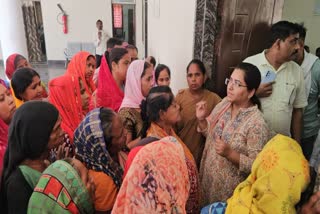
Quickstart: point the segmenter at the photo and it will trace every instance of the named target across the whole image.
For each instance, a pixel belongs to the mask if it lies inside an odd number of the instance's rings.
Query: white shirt
[[[292,61],[283,64],[276,70],[268,61],[265,56],[265,50],[261,53],[247,58],[243,61],[249,63],[250,63],[258,67],[261,75],[262,80],[266,74],[269,70],[276,72],[276,77],[275,82],[273,85],[272,94],[268,97],[259,98],[261,102],[263,115],[270,129],[276,132],[287,136],[291,136],[290,131],[293,108],[302,108],[307,106],[307,98],[305,92],[305,87],[304,78],[302,70],[299,65]]]
[[[94,40],[94,44],[96,48],[96,55],[103,55],[104,53],[107,49],[107,43],[106,45],[108,38],[109,40],[109,37],[105,31],[103,30],[99,30],[95,33]],[[99,39],[98,33],[101,32],[101,38]]]

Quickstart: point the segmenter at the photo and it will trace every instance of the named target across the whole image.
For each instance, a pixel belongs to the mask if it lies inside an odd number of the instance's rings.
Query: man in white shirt
[[[299,39],[299,30],[296,24],[286,21],[281,21],[272,25],[271,30],[271,40],[269,49],[265,50],[261,53],[247,58],[243,61],[256,65],[260,70],[262,82],[259,87],[256,93],[260,99],[262,106],[262,110],[265,119],[268,124],[270,129],[277,133],[283,134],[291,137],[300,143],[303,122],[302,120],[303,114],[302,110],[307,104],[307,99],[305,91],[304,77],[300,66],[292,61],[296,57],[299,47],[298,41]],[[274,74],[275,79],[265,82],[264,80],[270,73]]]
[[[96,24],[97,30],[96,34],[95,35],[94,44],[96,48],[96,66],[97,68],[100,66],[101,62],[102,55],[103,55],[107,48],[106,47],[107,39],[108,41],[109,37],[105,31],[103,29],[103,23],[101,20],[97,20]]]

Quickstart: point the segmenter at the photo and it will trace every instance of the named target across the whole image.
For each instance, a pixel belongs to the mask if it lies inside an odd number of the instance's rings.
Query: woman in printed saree
[[[32,68],[30,64],[25,57],[19,54],[13,54],[9,56],[6,61],[6,68],[5,72],[9,80],[11,80],[15,71],[21,68]],[[42,97],[46,98],[48,95],[45,84],[42,82],[41,81],[42,91]],[[16,105],[17,109],[19,106],[23,104],[23,101],[19,99],[17,99],[15,95],[13,89],[12,91],[13,95]]]
[[[6,87],[4,83],[0,83],[0,176],[1,178],[2,172],[4,155],[8,144],[8,126],[10,123],[16,110],[15,104],[12,96],[9,89],[7,88]],[[1,179],[0,178],[0,183],[1,183]]]
[[[110,108],[117,112],[118,112],[121,104],[124,97],[124,88],[127,71],[131,61],[127,50],[122,48],[113,48],[110,53],[110,57],[109,66],[105,54],[102,58],[98,79],[98,88],[95,95],[92,100],[90,105],[90,109],[98,107],[105,107]]]
[[[96,89],[95,85],[93,81],[93,76],[96,66],[96,62],[95,57],[88,52],[82,51],[74,55],[69,63],[65,74],[67,74],[76,78],[80,77],[87,93],[88,93],[90,97],[95,90]]]
[[[153,82],[153,78],[152,69],[151,65],[143,60],[136,60],[131,63],[128,69],[126,80],[125,93],[124,98],[120,107],[119,114],[120,117],[124,123],[124,125],[128,132],[127,137],[127,146],[130,150],[141,138],[140,137],[143,124],[140,112],[141,112],[140,105],[142,100],[144,100],[147,95],[152,87]]]
[[[30,101],[21,106],[16,112],[10,124],[8,143],[8,147],[5,154],[2,180],[1,185],[1,209],[6,213],[26,213],[28,202],[33,190],[41,175],[47,166],[47,159],[49,154],[49,150],[59,146],[63,140],[63,132],[60,127],[61,119],[59,116],[58,110],[51,104],[47,102],[37,101]]]
[[[80,123],[79,127],[75,130],[74,139],[74,144],[76,148],[76,157],[85,164],[89,170],[89,174],[92,178],[96,187],[94,203],[96,211],[106,212],[107,211],[111,211],[121,184],[123,171],[119,164],[118,153],[125,143],[126,135],[126,131],[123,126],[122,122],[117,114],[109,108],[96,108],[87,114],[84,120]]]
[[[146,99],[142,101],[141,108],[141,113],[144,123],[142,131],[142,138],[147,137],[153,137],[159,139],[169,136],[175,137],[182,146],[184,150],[186,158],[186,162],[188,170],[188,174],[190,182],[190,188],[188,201],[186,207],[187,213],[199,213],[199,201],[200,197],[198,173],[196,164],[194,159],[189,149],[183,142],[176,134],[173,128],[176,124],[181,119],[180,112],[180,107],[176,102],[172,93],[171,89],[167,86],[158,86],[151,89]]]
[[[62,119],[61,126],[63,130],[67,133],[72,143],[73,143],[73,139],[74,131],[78,126],[88,111],[89,105],[89,96],[85,89],[84,85],[81,78],[69,75],[63,75],[54,79],[49,82],[49,89],[50,93],[49,97],[49,101],[58,109]]]
[[[149,144],[143,147],[135,157],[119,191],[112,213],[115,214],[119,213],[120,214],[124,213],[128,214],[139,213],[186,213],[186,204],[189,194],[190,182],[188,178],[188,171],[185,159],[184,151],[180,143],[174,137],[168,137]]]
[[[31,68],[25,67],[26,68],[22,68],[15,71],[11,80],[11,84],[16,106],[18,108],[25,102],[32,100],[42,100],[46,98],[48,96],[44,96],[43,90],[44,91],[45,90],[42,85],[41,81],[40,76],[36,71]]]
[[[193,155],[199,169],[205,142],[205,137],[201,133],[197,132],[197,128],[198,122],[196,116],[196,103],[202,101],[206,101],[207,105],[207,111],[211,112],[216,105],[221,101],[221,98],[216,94],[208,90],[203,87],[206,80],[206,70],[204,64],[200,60],[194,59],[187,65],[187,76],[188,88],[180,90],[177,95],[176,98],[177,103],[180,105],[181,113],[181,120],[177,124],[177,132],[179,136],[188,147]]]
[[[75,159],[68,159],[56,161],[47,168],[42,174],[30,198],[28,206],[28,213],[32,214],[35,213],[58,213],[87,214],[94,213],[94,209],[92,201],[92,196],[94,196],[94,185],[92,181],[88,176],[87,170],[81,162]]]
[[[260,73],[257,67],[247,63],[242,63],[235,68],[230,77],[226,82],[227,86],[227,96],[214,108],[209,117],[205,118],[208,114],[205,102],[202,101],[197,104],[196,112],[198,120],[198,130],[207,137],[200,167],[201,198],[202,206],[215,202],[224,201],[231,196],[234,189],[241,182],[249,175],[253,161],[269,139],[269,131],[267,125],[259,108],[260,102],[255,94],[261,80]]]
[[[300,201],[301,193],[305,190],[310,180],[309,165],[303,154],[300,146],[296,141],[289,137],[278,134],[269,141],[253,162],[250,175],[241,183],[236,187],[231,198],[228,199],[225,213],[230,214],[239,213],[243,214],[256,213],[280,213],[287,214],[296,213],[295,205]],[[216,203],[212,205],[211,213],[221,214],[220,210],[223,210],[221,206],[224,203]],[[201,213],[210,213],[204,211],[209,209],[203,209]]]

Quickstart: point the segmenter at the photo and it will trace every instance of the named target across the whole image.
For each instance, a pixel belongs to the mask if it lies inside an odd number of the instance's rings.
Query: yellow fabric
[[[258,67],[262,80],[268,71],[273,71],[276,73],[276,77],[275,82],[272,86],[272,93],[269,97],[259,98],[261,102],[263,115],[266,121],[271,130],[275,131],[277,133],[282,134],[287,136],[291,136],[290,133],[291,121],[293,108],[302,108],[307,106],[307,99],[305,91],[305,86],[303,72],[300,66],[292,61],[284,63],[276,70],[268,61],[265,56],[265,50],[263,52],[245,59],[244,62],[250,63]]]
[[[18,99],[19,98],[16,98],[14,91],[11,85],[11,81],[10,83],[10,88],[12,93],[12,97],[13,96],[16,107],[16,109],[20,107],[24,102],[23,101]]]
[[[94,206],[96,211],[108,211],[112,210],[114,204],[118,193],[116,185],[114,183],[112,178],[103,172],[98,172],[93,170],[89,170],[89,174],[93,181],[95,185],[95,191]]]
[[[262,213],[278,213],[287,214],[296,213],[294,205],[300,200],[300,195],[308,185],[310,179],[309,176],[309,168],[307,160],[304,157],[300,145],[291,138],[278,134],[269,141],[253,163],[252,172],[246,180],[238,185],[234,192],[232,197],[227,202],[227,207],[226,214],[233,214],[237,213],[246,214],[253,213],[257,214]]]

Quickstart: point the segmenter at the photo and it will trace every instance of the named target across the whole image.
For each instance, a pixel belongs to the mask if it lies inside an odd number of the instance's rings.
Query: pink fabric
[[[6,63],[6,67],[5,72],[8,78],[11,80],[14,72],[16,69],[14,64],[15,58],[20,54],[14,53],[16,54],[12,54],[7,58]]]
[[[141,86],[141,76],[143,72],[144,68],[145,61],[143,60],[134,60],[130,65],[128,69],[126,77],[125,94],[124,98],[121,105],[120,109],[125,107],[132,108],[140,108],[141,101],[146,98],[142,95]]]
[[[102,58],[101,63],[98,80],[98,88],[96,92],[96,96],[93,97],[91,101],[90,108],[91,109],[98,107],[107,107],[112,109],[117,112],[118,111],[124,96],[123,91],[119,88],[114,79],[111,72],[106,60],[105,55]]]
[[[1,118],[0,121],[0,175],[2,174],[3,164],[4,155],[7,147],[8,139],[8,126]]]

